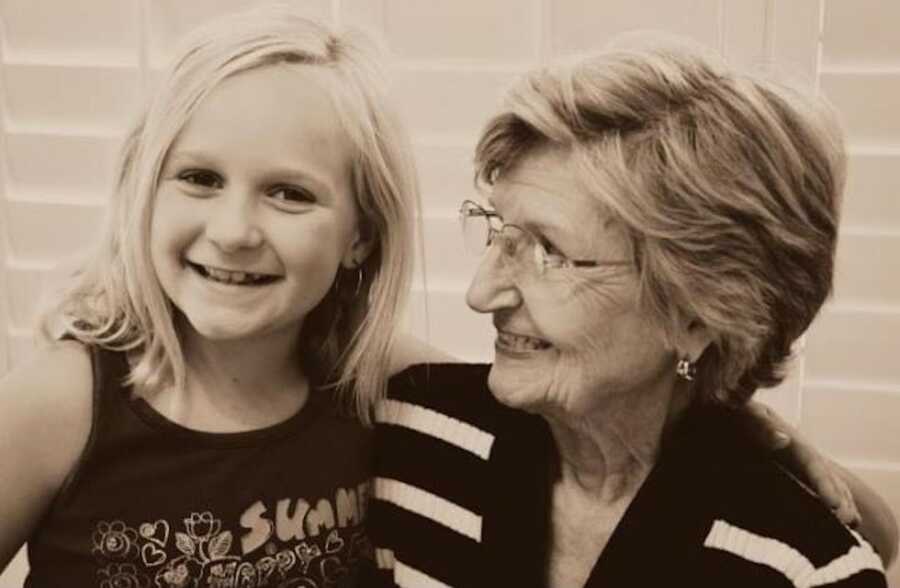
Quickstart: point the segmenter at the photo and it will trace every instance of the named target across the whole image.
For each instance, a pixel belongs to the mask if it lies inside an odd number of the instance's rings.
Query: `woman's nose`
[[[501,247],[497,245],[488,248],[483,257],[470,284],[466,296],[467,305],[477,312],[489,313],[506,308],[512,308],[522,304],[521,294],[513,279],[512,273],[502,259]]]
[[[206,237],[222,250],[228,252],[258,247],[262,242],[263,236],[257,222],[255,208],[253,204],[255,200],[252,195],[239,193],[236,189],[221,194],[216,198],[210,216],[207,221],[206,230]]]

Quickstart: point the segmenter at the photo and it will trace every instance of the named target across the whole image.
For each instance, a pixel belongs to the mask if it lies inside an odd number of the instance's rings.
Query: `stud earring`
[[[684,380],[690,382],[694,381],[696,375],[697,369],[696,363],[686,357],[682,357],[678,362],[676,366],[676,374]]]

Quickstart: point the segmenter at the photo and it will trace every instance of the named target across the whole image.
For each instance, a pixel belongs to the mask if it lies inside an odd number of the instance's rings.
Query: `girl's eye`
[[[316,202],[316,197],[310,192],[302,188],[291,186],[278,186],[269,192],[269,197],[278,202],[294,205],[299,204],[308,204]]]
[[[224,184],[222,178],[215,172],[208,170],[187,170],[177,174],[177,179],[182,182],[195,186],[210,188],[221,188]]]

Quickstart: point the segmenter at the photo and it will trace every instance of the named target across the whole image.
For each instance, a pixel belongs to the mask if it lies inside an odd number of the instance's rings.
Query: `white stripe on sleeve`
[[[793,547],[779,540],[759,535],[728,523],[720,519],[715,521],[704,542],[705,547],[722,550],[747,560],[767,566],[781,573],[798,588],[811,588],[839,581],[869,569],[883,572],[881,560],[868,543],[858,535],[854,533],[859,544],[820,568],[816,568],[806,557]]]
[[[488,460],[495,436],[472,425],[425,407],[410,403],[386,398],[378,403],[375,413],[375,421],[405,427],[436,438],[460,448],[477,456],[484,460]]]
[[[469,510],[441,497],[416,487],[397,480],[377,477],[374,484],[374,494],[378,499],[388,502],[441,524],[480,543],[482,528],[482,517]]]

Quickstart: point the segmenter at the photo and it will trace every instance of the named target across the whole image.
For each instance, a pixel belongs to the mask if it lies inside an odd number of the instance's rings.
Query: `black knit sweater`
[[[388,399],[378,408],[376,435],[376,481],[369,516],[380,571],[370,585],[426,588],[492,586],[542,586],[545,578],[550,487],[556,456],[552,439],[543,419],[501,406],[486,388],[488,366],[464,364],[414,366],[392,379]],[[879,557],[862,538],[845,527],[813,496],[770,459],[741,436],[732,412],[721,407],[693,406],[664,441],[659,460],[637,494],[596,563],[586,586],[722,586],[747,588],[826,586],[837,588],[886,586]]]

